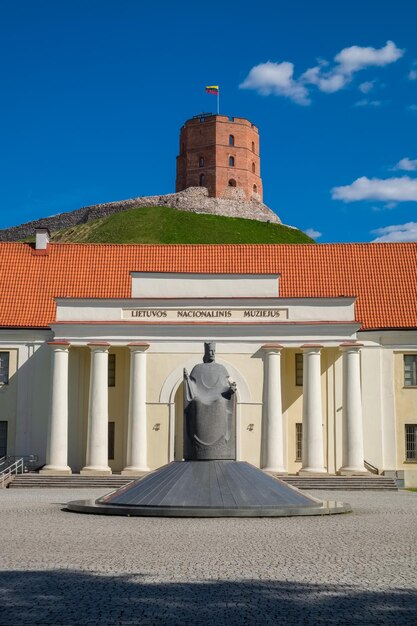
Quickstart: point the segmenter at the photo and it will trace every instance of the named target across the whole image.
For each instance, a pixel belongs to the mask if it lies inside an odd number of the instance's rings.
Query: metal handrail
[[[6,480],[8,482],[13,474],[18,474],[24,472],[24,461],[23,457],[21,457],[7,468],[0,473],[0,488],[4,488],[6,484]]]
[[[374,474],[379,475],[379,469],[370,463],[365,460],[364,459],[364,464],[367,470]]]

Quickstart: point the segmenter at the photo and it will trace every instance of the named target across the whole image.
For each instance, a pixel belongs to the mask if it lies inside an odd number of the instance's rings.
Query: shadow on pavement
[[[105,575],[96,573],[65,570],[47,571],[13,571],[0,573],[0,624],[17,626],[25,624],[71,625],[98,624],[102,625],[163,624],[209,624],[213,626],[239,624],[311,624],[388,625],[416,624],[417,591],[404,589],[386,591],[362,591],[359,587],[272,581],[248,581],[230,582],[226,581],[175,583],[153,583],[144,581],[144,575]]]

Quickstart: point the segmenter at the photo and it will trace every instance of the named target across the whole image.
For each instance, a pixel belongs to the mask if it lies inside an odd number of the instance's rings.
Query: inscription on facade
[[[199,321],[228,322],[270,322],[283,321],[288,319],[288,309],[278,308],[264,308],[206,308],[146,308],[122,309],[122,320],[163,322]]]

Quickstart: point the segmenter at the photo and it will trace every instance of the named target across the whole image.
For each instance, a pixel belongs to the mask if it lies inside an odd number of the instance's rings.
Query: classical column
[[[303,412],[302,435],[302,467],[299,473],[308,473],[312,474],[321,473],[327,473],[324,464],[324,456],[322,414],[321,381],[321,360],[320,353],[322,346],[317,344],[306,345],[301,346],[303,353]]]
[[[281,385],[281,354],[282,346],[275,344],[262,346],[265,353],[266,387],[265,393],[266,411],[265,415],[266,419],[264,438],[264,463],[263,470],[275,473],[286,473],[284,458],[283,427],[282,410]]]
[[[52,369],[51,392],[49,423],[47,446],[46,464],[39,473],[50,475],[67,475],[71,474],[71,470],[68,464],[68,369],[69,343],[65,341],[54,341],[48,343],[52,350]]]
[[[362,344],[346,342],[340,346],[343,356],[343,407],[342,456],[342,466],[339,473],[344,475],[361,474],[367,474],[364,464],[362,409],[360,371],[360,349]]]
[[[90,379],[88,417],[86,466],[81,470],[80,474],[106,475],[111,474],[111,470],[108,464],[108,349],[110,344],[105,342],[97,343],[88,344],[91,351]]]
[[[141,473],[149,471],[147,460],[147,423],[146,400],[146,351],[149,347],[148,343],[129,343],[130,355],[130,379],[129,402],[128,428],[127,443],[127,465],[122,472],[122,474],[140,475]]]

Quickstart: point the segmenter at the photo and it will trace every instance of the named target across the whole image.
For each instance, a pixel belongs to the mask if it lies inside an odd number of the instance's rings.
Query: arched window
[[[204,157],[200,156],[199,159],[199,167],[204,167]]]
[[[252,173],[255,173],[255,163],[252,163]]]
[[[257,187],[254,183],[253,188],[253,192],[256,193],[257,193]]]
[[[205,186],[205,176],[204,174],[200,174],[199,181],[199,186]]]
[[[236,180],[232,179],[229,179],[228,184],[231,187],[236,187]]]
[[[256,143],[252,142],[252,152],[255,152],[255,144]]]
[[[229,156],[229,165],[230,167],[234,167],[235,163],[235,160],[233,156]]]
[[[234,146],[235,144],[235,139],[233,135],[229,135],[229,146]]]

